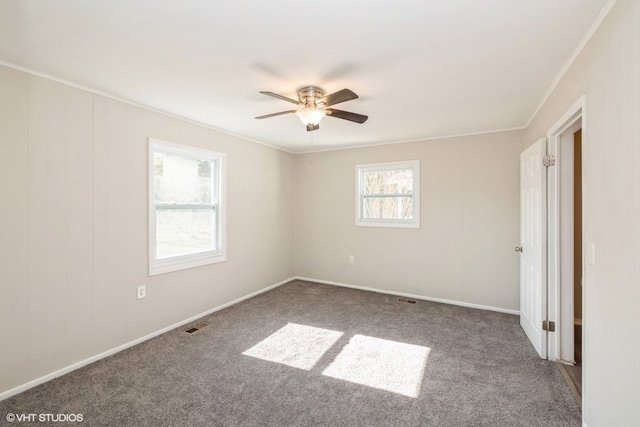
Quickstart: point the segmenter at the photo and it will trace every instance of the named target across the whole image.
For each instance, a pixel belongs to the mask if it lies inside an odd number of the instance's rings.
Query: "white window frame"
[[[383,227],[414,228],[420,228],[420,160],[403,161],[363,164],[356,165],[356,226]],[[403,219],[368,219],[363,217],[363,208],[365,196],[364,191],[364,174],[368,172],[385,171],[399,169],[412,169],[413,177],[413,186],[411,196],[413,200],[413,218],[409,220]]]
[[[153,138],[148,138],[148,158],[149,222],[149,276],[226,261],[226,154],[200,148],[165,141]],[[155,167],[154,156],[156,152],[176,154],[194,159],[215,161],[217,174],[214,185],[217,184],[218,198],[215,208],[217,221],[216,228],[217,250],[201,252],[173,257],[160,260],[156,259],[156,210],[154,190],[154,171]]]

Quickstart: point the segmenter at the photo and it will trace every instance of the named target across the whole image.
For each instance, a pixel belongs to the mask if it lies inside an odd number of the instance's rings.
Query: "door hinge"
[[[551,155],[548,155],[543,157],[543,165],[546,167],[554,166],[555,164],[555,156]]]
[[[549,332],[555,332],[555,322],[551,321],[545,321],[547,320],[543,321],[542,329]]]

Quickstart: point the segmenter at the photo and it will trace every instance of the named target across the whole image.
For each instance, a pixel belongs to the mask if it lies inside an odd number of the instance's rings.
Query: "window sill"
[[[413,221],[409,222],[407,221],[403,222],[399,221],[390,221],[368,220],[356,220],[356,226],[371,227],[396,228],[412,228],[417,229],[421,227],[418,221]]]
[[[158,275],[171,272],[183,270],[207,265],[226,261],[226,255],[219,253],[209,254],[188,255],[184,257],[168,258],[170,259],[156,261],[150,264],[149,269],[149,276]]]

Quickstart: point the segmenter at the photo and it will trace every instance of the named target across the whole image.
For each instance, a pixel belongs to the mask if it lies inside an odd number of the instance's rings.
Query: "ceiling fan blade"
[[[273,97],[289,102],[296,104],[296,105],[299,104],[299,101],[271,92],[267,91],[260,91],[261,94],[267,95]]]
[[[357,94],[350,90],[345,88],[332,94],[327,95],[319,101],[324,101],[326,106],[329,106],[359,98]]]
[[[272,117],[287,114],[294,113],[297,111],[295,110],[287,110],[289,111],[285,111],[274,113],[261,116],[255,117],[255,119],[263,119]]]
[[[350,112],[346,111],[328,108],[326,110],[328,116],[342,119],[362,124],[368,120],[368,116]]]
[[[314,125],[310,124],[309,123],[306,127],[307,131],[314,131],[319,129],[319,124]]]

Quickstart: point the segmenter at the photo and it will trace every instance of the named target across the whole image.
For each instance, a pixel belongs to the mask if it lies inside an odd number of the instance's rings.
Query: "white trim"
[[[559,134],[568,128],[574,123],[578,116],[583,115],[584,117],[584,111],[586,104],[586,95],[581,95],[578,99],[555,123],[551,126],[547,132],[547,138],[554,134]]]
[[[407,293],[388,290],[354,285],[347,284],[339,282],[317,279],[297,276],[293,279],[342,287],[385,294],[387,294],[415,299],[471,308],[497,312],[515,315],[519,315],[520,311],[516,310],[477,304],[460,301],[437,298],[429,297],[421,295]]]
[[[389,141],[370,144],[353,145],[315,150],[299,150],[293,151],[274,145],[225,130],[206,123],[195,120],[147,105],[84,85],[73,82],[48,74],[40,72],[5,61],[0,59],[0,65],[73,87],[107,98],[169,117],[180,120],[211,130],[235,137],[253,143],[291,154],[296,155],[352,149],[401,144],[462,137],[504,132],[519,130],[524,130],[528,126],[511,127],[485,131],[463,133],[395,141]]]
[[[150,276],[222,262],[226,261],[226,154],[188,145],[169,142],[155,138],[148,137],[148,217],[149,223],[148,246],[148,272]],[[216,205],[216,250],[183,255],[161,260],[156,259],[156,212],[157,208],[154,202],[154,156],[156,152],[171,153],[198,160],[209,160],[217,162],[215,169],[217,177],[214,184],[218,195]]]
[[[573,299],[565,301],[561,295],[564,286],[570,286],[572,294],[573,283],[563,285],[560,280],[560,275],[563,259],[571,260],[573,255],[570,247],[561,253],[560,237],[560,207],[561,195],[560,170],[561,166],[560,155],[560,137],[579,122],[583,131],[583,144],[585,135],[586,121],[585,109],[586,103],[586,96],[582,95],[554,124],[547,132],[549,154],[556,156],[556,166],[548,169],[548,222],[547,226],[548,234],[548,261],[547,265],[548,289],[547,297],[548,301],[548,309],[547,316],[548,320],[556,322],[556,334],[549,334],[548,351],[548,359],[554,361],[566,359],[560,350],[573,347],[573,325],[563,325],[563,318],[573,319]],[[585,195],[583,184],[583,230],[587,221],[584,217]],[[583,279],[587,279],[584,269],[584,252],[583,256]],[[568,311],[567,316],[560,317],[563,310]],[[583,151],[583,166],[584,164],[584,149]]]
[[[617,0],[609,0],[592,23],[585,34],[555,78],[545,93],[539,104],[524,128],[528,128],[532,122],[564,76],[593,36],[616,4]]]
[[[376,147],[403,144],[407,144],[438,140],[456,138],[461,138],[471,136],[476,136],[497,133],[525,130],[527,126],[521,126],[517,127],[513,127],[484,131],[472,132],[457,134],[427,137],[404,140],[396,141],[390,141],[360,145],[356,144],[338,147],[314,150],[300,151],[293,152],[293,154],[301,155],[304,154],[312,154],[316,153],[355,149]]]
[[[356,217],[355,222],[356,226],[375,227],[404,228],[420,228],[420,160],[407,160],[401,161],[361,164],[356,165],[355,169],[356,173]],[[411,191],[413,219],[367,219],[363,218],[363,200],[364,194],[363,173],[369,171],[382,171],[395,170],[398,169],[412,169],[412,181],[413,185]]]
[[[214,126],[209,124],[188,118],[183,116],[159,109],[125,98],[87,86],[76,83],[48,74],[40,72],[8,62],[0,59],[0,65],[30,74],[76,88],[107,98],[156,113],[172,118],[180,120],[218,132],[242,139],[243,140],[291,154],[298,154],[296,153],[274,145],[234,133]]]
[[[187,324],[218,311],[258,295],[295,280],[295,276],[282,281],[229,302],[166,327],[124,344],[78,362],[13,388],[4,392],[0,393],[0,401],[4,400],[36,386],[61,376],[85,366],[143,342]]]

